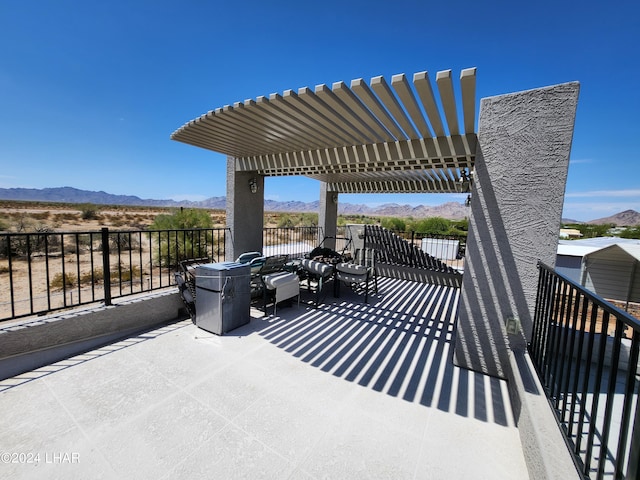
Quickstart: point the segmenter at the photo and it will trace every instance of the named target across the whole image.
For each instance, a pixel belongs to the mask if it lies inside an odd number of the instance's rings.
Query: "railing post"
[[[414,268],[414,249],[416,248],[414,243],[415,237],[415,231],[411,231],[411,248],[409,254],[410,255],[409,260],[409,265]]]
[[[103,278],[104,296],[105,305],[108,306],[112,304],[111,297],[111,291],[110,266],[109,231],[107,227],[103,227],[101,230],[103,274]]]
[[[634,478],[638,478],[638,474],[640,474],[640,402],[636,402],[636,406],[635,417],[632,425],[631,438],[628,467],[626,478],[630,479]],[[631,370],[631,365],[628,366]]]

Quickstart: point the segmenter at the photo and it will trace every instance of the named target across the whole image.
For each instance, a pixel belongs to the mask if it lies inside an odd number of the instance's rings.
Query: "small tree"
[[[433,217],[425,219],[416,222],[413,228],[416,232],[422,233],[437,234],[445,234],[449,231],[450,227],[450,221],[441,217]]]
[[[621,238],[634,239],[640,239],[640,226],[635,226],[637,227],[628,227],[623,231],[619,234]]]
[[[204,257],[209,256],[208,251],[209,247],[213,246],[213,236],[211,231],[202,232],[198,229],[211,229],[213,224],[211,217],[208,211],[200,209],[179,209],[170,214],[162,214],[157,216],[150,228],[153,230],[168,231],[159,235],[159,249],[157,253],[157,260],[161,266],[176,266],[180,261],[194,257]]]
[[[394,217],[386,217],[381,219],[381,226],[389,230],[400,232],[404,232],[406,228],[406,224],[404,220]]]

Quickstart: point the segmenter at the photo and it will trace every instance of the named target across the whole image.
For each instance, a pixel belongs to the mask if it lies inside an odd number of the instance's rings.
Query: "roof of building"
[[[558,244],[557,255],[569,256],[582,257],[586,255],[595,251],[600,250],[600,247],[585,246],[577,245],[572,245]]]
[[[607,248],[616,247],[620,248],[630,255],[640,260],[640,240],[636,239],[627,239],[616,237],[598,237],[594,238],[575,240],[559,240],[557,252],[558,255],[582,257],[586,256]]]
[[[590,253],[586,255],[597,254],[606,250],[614,249],[618,249],[622,251],[628,255],[634,258],[635,260],[640,261],[640,244],[620,243],[622,244],[614,244],[604,248],[598,250],[594,252],[590,252]]]
[[[334,83],[331,88],[321,83],[312,90],[307,87],[236,103],[212,110],[186,123],[171,135],[172,139],[225,154],[236,159],[236,170],[256,172],[266,176],[303,175],[327,182],[330,191],[355,193],[366,192],[456,192],[461,190],[461,180],[473,167],[477,138],[475,127],[476,119],[476,68],[463,69],[460,76],[460,106],[456,101],[451,70],[437,72],[435,82],[440,96],[437,100],[427,71],[415,73],[411,82],[404,74],[393,75],[390,84],[381,76],[373,77],[368,85],[363,79]],[[458,110],[462,111],[462,118],[458,120]]]

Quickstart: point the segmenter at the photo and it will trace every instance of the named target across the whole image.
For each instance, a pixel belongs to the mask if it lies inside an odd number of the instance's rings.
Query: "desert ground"
[[[148,229],[159,214],[171,214],[172,209],[129,206],[95,206],[30,202],[0,201],[0,233],[46,233],[75,232],[77,236],[74,243],[72,235],[65,235],[64,254],[58,244],[49,248],[48,263],[43,253],[36,251],[31,254],[31,263],[16,255],[9,267],[9,259],[5,254],[0,254],[0,320],[17,315],[77,304],[80,296],[82,303],[101,294],[102,260],[99,248],[101,228],[108,227],[110,231],[138,231]],[[112,268],[118,269],[120,265],[127,265],[130,282],[112,286],[112,295],[119,295],[123,289],[135,290],[160,281],[168,285],[171,280],[171,272],[156,266],[147,246],[139,249],[144,253],[127,259],[128,252],[111,254]],[[225,221],[225,212],[220,210],[209,210],[215,228],[223,228]],[[95,213],[86,219],[86,208],[95,208]],[[146,236],[133,236],[141,244],[145,242]],[[51,242],[57,241],[60,236],[50,235]],[[6,247],[6,239],[0,235],[0,239]],[[92,272],[98,272],[99,278],[92,277]],[[63,279],[67,282],[63,289]]]

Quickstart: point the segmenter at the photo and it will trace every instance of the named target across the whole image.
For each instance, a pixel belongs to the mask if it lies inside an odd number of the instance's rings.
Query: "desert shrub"
[[[16,226],[19,228],[18,233],[30,234],[10,237],[6,236],[0,237],[0,255],[7,256],[10,254],[15,257],[29,257],[37,253],[43,252],[47,245],[51,253],[51,246],[57,236],[52,233],[52,229],[46,225],[35,225],[22,223]]]
[[[139,237],[125,233],[115,233],[109,235],[109,250],[111,253],[115,253],[119,251],[124,251],[135,250],[139,249],[140,245]]]
[[[313,213],[309,212],[307,213],[303,213],[301,216],[301,222],[300,226],[309,227],[314,227],[318,225],[318,213]]]
[[[0,265],[0,274],[6,274],[10,271],[8,266],[6,265]]]
[[[67,255],[76,254],[80,252],[76,243],[72,241],[71,242],[67,241],[64,245],[64,254]]]
[[[110,274],[111,278],[111,283],[118,283],[118,279],[122,282],[127,282],[135,280],[136,278],[141,279],[141,271],[139,267],[135,265],[132,265],[131,268],[125,268],[122,264],[119,269],[118,267],[111,270]]]
[[[294,220],[290,214],[282,214],[279,219],[277,225],[278,228],[289,228],[295,226]]]
[[[211,216],[207,210],[199,209],[179,209],[170,214],[161,214],[156,217],[150,228],[153,230],[180,230],[185,229],[212,228],[212,223]]]
[[[50,288],[53,290],[62,290],[65,288],[71,288],[77,285],[77,278],[75,274],[71,273],[65,273],[64,275],[61,273],[57,273],[53,278],[50,283]]]
[[[104,279],[103,269],[94,269],[92,275],[92,272],[85,272],[81,274],[80,279],[80,284],[91,284],[92,281],[96,283],[101,283]]]
[[[392,231],[401,232],[405,231],[406,227],[406,222],[400,218],[392,217],[386,217],[381,219],[381,226],[387,229]]]
[[[171,267],[176,266],[180,261],[194,257],[208,257],[208,248],[214,246],[214,239],[211,231],[198,231],[198,229],[212,228],[212,220],[208,211],[200,209],[179,209],[169,215],[165,214],[158,215],[151,226],[150,230],[172,231],[167,233],[153,234],[153,240],[157,239],[158,245],[156,253],[156,260],[159,265]]]
[[[49,211],[46,211],[42,212],[35,212],[31,214],[31,217],[36,220],[45,220],[49,218],[51,214],[50,213]]]
[[[80,216],[76,213],[70,212],[66,212],[62,213],[58,213],[54,215],[54,217],[57,221],[62,222],[66,222],[77,221],[79,217]]]
[[[378,224],[381,219],[365,215],[349,214],[342,214],[338,216],[337,225],[342,226],[349,224]]]
[[[88,249],[91,245],[93,241],[93,236],[90,234],[80,234],[78,235],[77,236],[77,244],[85,249]]]
[[[286,214],[288,213],[283,214],[279,220],[278,225],[280,227],[312,227],[317,226],[318,222],[318,213],[308,213]]]
[[[445,234],[449,231],[450,227],[450,221],[446,219],[439,217],[432,217],[416,221],[411,227],[411,230],[421,233],[434,234]]]
[[[80,207],[81,218],[84,220],[92,220],[98,218],[99,208],[98,206],[91,204],[82,204],[78,207]]]

